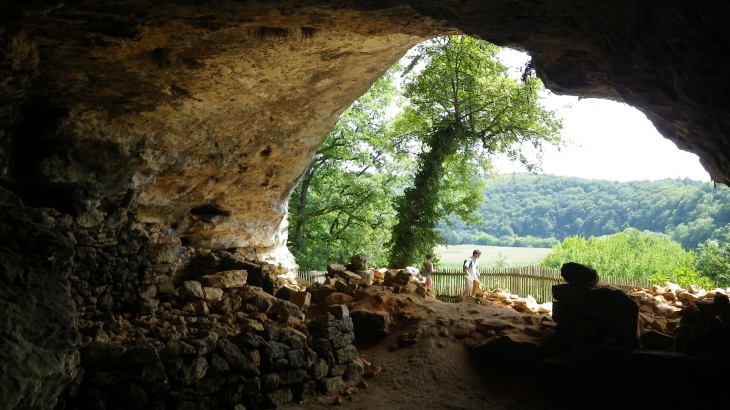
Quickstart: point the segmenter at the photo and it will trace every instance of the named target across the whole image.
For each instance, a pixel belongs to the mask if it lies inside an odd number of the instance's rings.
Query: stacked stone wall
[[[57,224],[57,229],[67,237],[74,247],[73,264],[73,273],[70,278],[72,296],[78,307],[85,306],[90,316],[101,312],[113,312],[132,311],[137,302],[140,280],[140,271],[148,257],[149,234],[144,225],[129,219],[126,209],[119,208],[107,214],[96,210],[82,214],[75,218],[65,215],[58,217],[62,223]]]
[[[79,220],[68,220],[62,232],[74,242],[73,295],[77,304],[78,324],[82,336],[79,345],[80,358],[75,377],[60,398],[57,409],[82,410],[188,409],[192,410],[277,408],[293,400],[301,400],[316,393],[333,394],[358,382],[363,368],[354,345],[353,325],[346,305],[329,306],[325,315],[308,324],[303,317],[308,304],[297,304],[273,296],[272,292],[290,297],[306,293],[276,265],[246,258],[242,253],[186,248],[163,226],[130,221],[120,212],[107,216],[95,215],[96,224],[79,228]],[[251,280],[268,288],[246,284]]]

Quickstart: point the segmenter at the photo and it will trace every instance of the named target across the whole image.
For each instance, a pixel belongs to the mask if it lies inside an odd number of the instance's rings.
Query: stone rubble
[[[355,338],[365,341],[385,337],[393,320],[389,311],[358,307],[348,310],[366,288],[377,284],[390,293],[436,299],[416,269],[369,269],[366,254],[354,255],[348,265],[328,264],[326,281],[311,286],[282,267],[252,258],[248,250],[215,251],[185,247],[172,231],[159,224],[134,222],[122,208],[107,214],[92,212],[73,218],[56,215],[54,224],[73,245],[74,274],[70,277],[71,291],[76,307],[81,338],[75,376],[59,399],[57,410],[211,409],[276,408],[289,402],[303,400],[315,394],[351,394],[361,375],[376,376],[381,368],[361,360],[352,344]],[[566,270],[570,283],[553,288],[558,302],[539,304],[530,296],[522,298],[503,289],[487,290],[473,298],[475,303],[500,305],[521,313],[553,314],[557,326],[546,316],[539,320],[540,330],[526,329],[526,336],[537,339],[564,334],[571,338],[612,340],[625,345],[641,344],[655,349],[710,350],[719,348],[716,340],[727,341],[730,310],[726,290],[705,291],[694,286],[684,290],[673,284],[636,290],[628,296],[620,289],[595,285],[599,276],[588,267],[572,266]],[[416,342],[420,335],[409,333],[398,340],[399,349]],[[453,337],[472,332],[453,324]],[[623,313],[616,319],[616,306],[624,306]]]
[[[113,314],[105,312],[79,323],[82,334],[80,363],[77,380],[67,389],[64,399],[68,409],[90,410],[119,408],[124,410],[169,408],[192,409],[235,409],[241,402],[248,408],[277,408],[293,400],[302,400],[318,392],[331,395],[359,381],[363,368],[353,345],[353,326],[346,305],[333,305],[328,307],[329,314],[305,325],[301,310],[292,303],[278,299],[257,287],[244,285],[224,290],[221,300],[206,300],[203,291],[191,296],[181,297],[183,286],[163,297],[150,315]]]
[[[305,291],[305,282],[276,265],[253,259],[247,253],[187,248],[162,225],[128,221],[119,212],[115,224],[88,225],[83,231],[69,224],[69,236],[92,239],[79,246],[77,239],[75,259],[80,268],[72,286],[81,337],[75,377],[60,397],[56,409],[82,410],[189,409],[198,410],[276,408],[294,400],[299,401],[316,394],[338,394],[357,384],[364,369],[354,347],[353,322],[345,305],[329,303],[328,313],[309,322],[303,318],[313,295]],[[99,261],[115,261],[105,265],[111,272],[98,265]],[[126,265],[122,265],[119,254],[126,258]],[[109,238],[115,238],[115,244],[107,244]]]
[[[673,283],[666,283],[662,285],[654,285],[649,289],[637,288],[628,295],[640,304],[639,313],[642,345],[649,348],[662,349],[674,349],[688,353],[722,353],[730,343],[730,288],[724,289],[717,288],[707,291],[694,284],[685,288]]]

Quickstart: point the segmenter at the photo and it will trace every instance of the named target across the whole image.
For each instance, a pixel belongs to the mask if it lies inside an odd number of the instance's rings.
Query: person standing
[[[421,272],[421,274],[426,280],[426,288],[433,288],[432,279],[432,274],[435,270],[433,264],[434,254],[426,254],[425,256],[426,260],[423,265]]]
[[[464,290],[461,297],[461,302],[465,301],[474,290],[474,283],[479,281],[478,260],[481,255],[481,251],[477,250],[474,250],[471,257],[464,261],[463,269],[465,285]]]

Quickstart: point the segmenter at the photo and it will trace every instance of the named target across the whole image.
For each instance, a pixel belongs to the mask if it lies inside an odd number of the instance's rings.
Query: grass
[[[536,264],[553,251],[549,248],[502,247],[496,246],[470,245],[450,245],[448,246],[440,246],[435,250],[437,260],[435,264],[436,268],[460,268],[466,258],[470,257],[473,250],[477,249],[482,252],[479,262],[479,266],[483,268],[494,267],[500,259],[500,253],[505,256],[508,267],[518,267]]]

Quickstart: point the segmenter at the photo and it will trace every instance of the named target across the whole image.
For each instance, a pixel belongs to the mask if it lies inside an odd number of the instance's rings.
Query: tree
[[[352,254],[364,252],[374,264],[385,264],[386,250],[385,244],[389,239],[394,216],[392,201],[394,196],[393,187],[402,186],[401,178],[402,172],[394,169],[405,162],[395,159],[398,154],[387,131],[391,122],[386,115],[386,109],[394,97],[393,77],[396,67],[377,82],[344,113],[316,154],[311,164],[303,174],[289,201],[289,248],[295,256],[301,269],[309,270],[324,269],[327,263],[347,261]]]
[[[725,233],[722,239],[710,239],[699,245],[694,267],[698,274],[707,277],[717,286],[725,287],[730,286],[730,230],[724,228]]]
[[[421,71],[410,76],[405,82],[405,96],[410,100],[395,127],[402,140],[421,147],[417,157],[417,169],[412,186],[407,187],[396,202],[397,222],[394,228],[389,260],[390,266],[401,267],[414,263],[441,241],[435,225],[451,213],[468,222],[474,221],[471,215],[482,200],[483,174],[490,169],[490,155],[503,153],[527,166],[528,170],[536,170],[544,143],[559,144],[560,121],[538,103],[539,80],[527,74],[520,82],[509,78],[505,67],[494,58],[498,48],[492,44],[464,36],[437,38],[420,46],[409,68],[417,67],[422,61],[425,65]],[[537,161],[533,163],[522,151],[527,146],[534,148]]]

